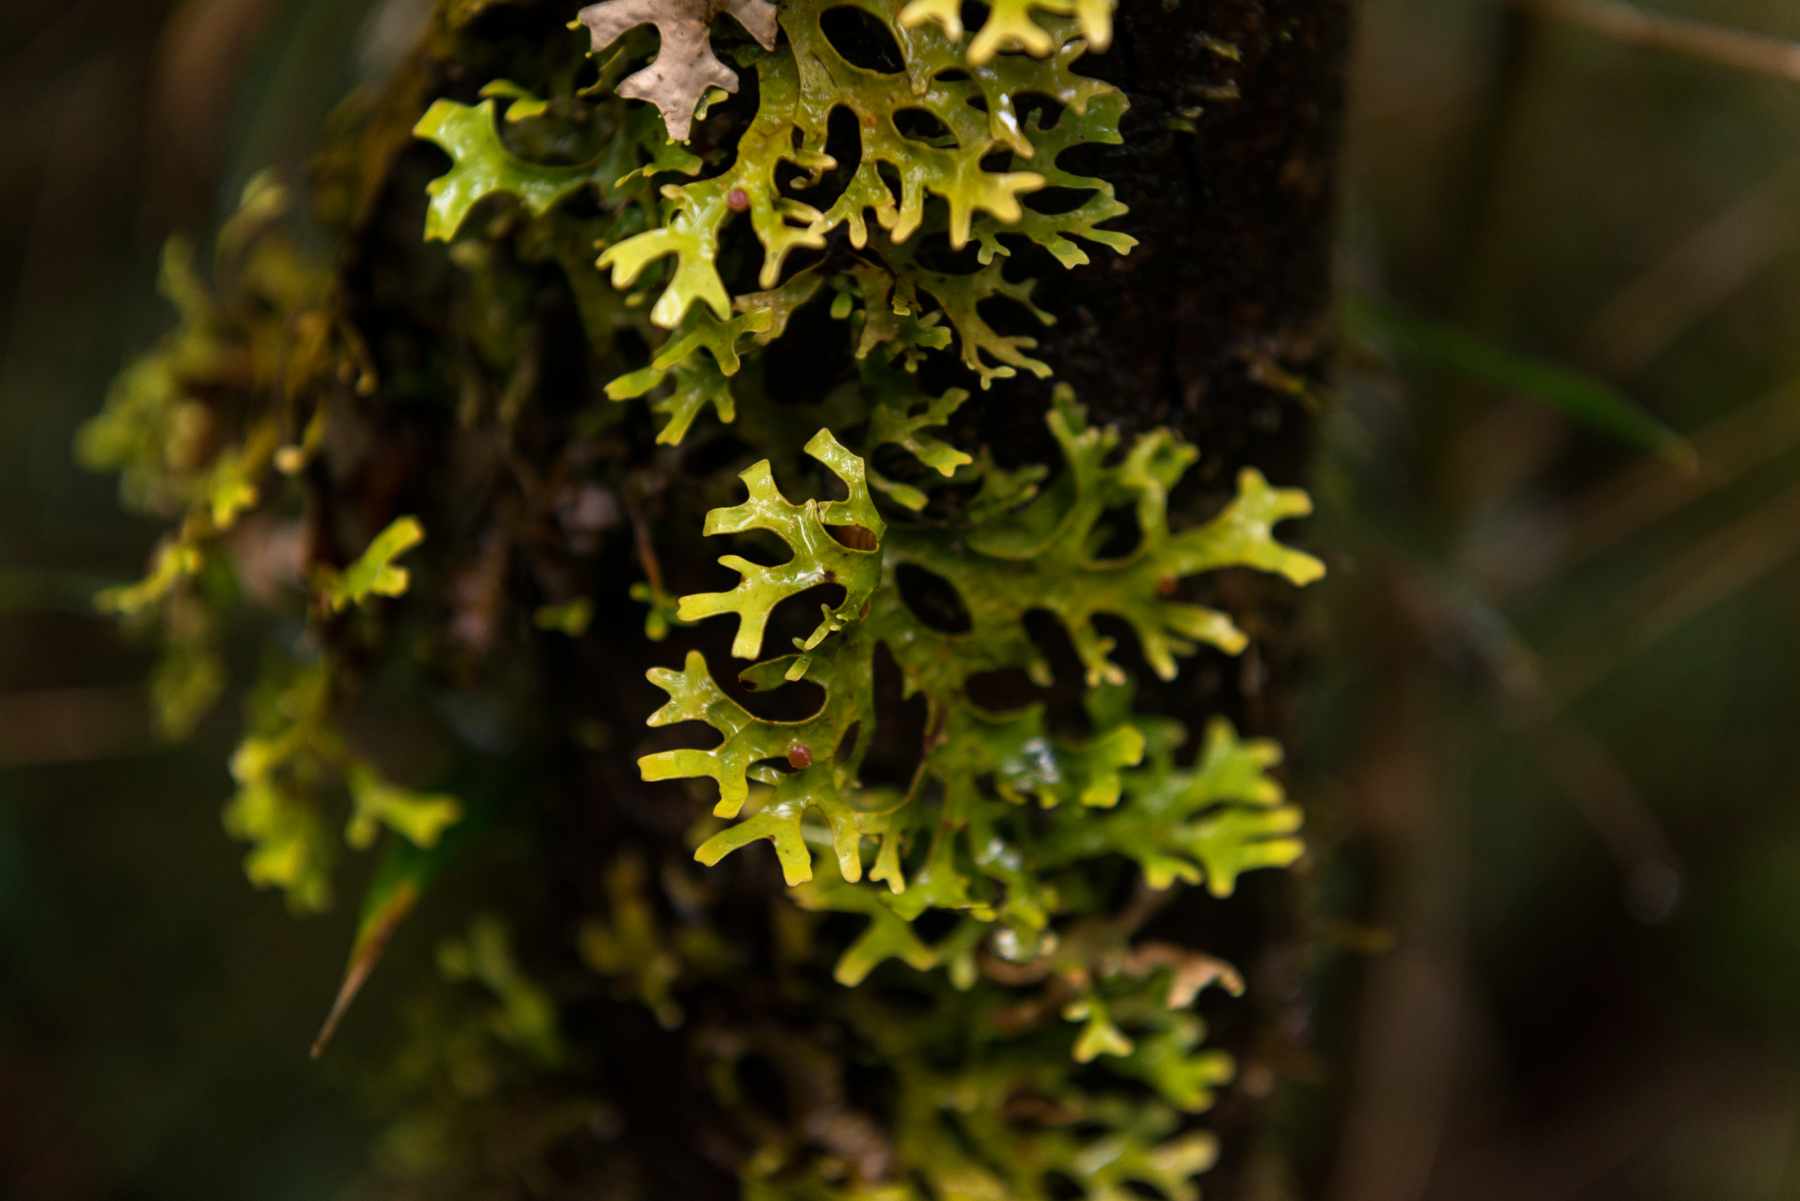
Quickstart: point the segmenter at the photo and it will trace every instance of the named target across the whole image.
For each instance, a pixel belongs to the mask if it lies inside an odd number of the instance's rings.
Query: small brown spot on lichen
[[[811,766],[813,762],[813,756],[810,747],[803,743],[794,743],[789,748],[787,754],[787,761],[790,767],[795,770],[803,770]]]
[[[741,188],[732,188],[728,194],[727,199],[728,206],[735,212],[745,212],[750,206],[750,201],[746,191]]]

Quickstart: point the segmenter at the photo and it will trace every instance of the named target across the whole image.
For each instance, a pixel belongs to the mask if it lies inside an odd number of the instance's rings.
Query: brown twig
[[[1648,650],[1667,635],[1800,556],[1800,484],[1756,507],[1692,546],[1656,573],[1620,606],[1620,611],[1640,615],[1615,645],[1568,665],[1560,678],[1547,685],[1548,704],[1556,711],[1564,708],[1608,678],[1623,663]]]
[[[1471,572],[1502,594],[1517,594],[1566,572],[1699,501],[1722,492],[1753,472],[1800,447],[1800,383],[1788,382],[1752,404],[1741,406],[1693,436],[1692,440],[1701,468],[1695,477],[1673,475],[1662,462],[1646,460],[1587,489],[1557,519],[1561,536],[1549,553],[1540,552],[1542,526],[1521,524],[1508,528],[1474,550],[1469,565]]]
[[[1635,278],[1606,305],[1585,335],[1583,360],[1600,364],[1613,376],[1640,373],[1701,318],[1716,310],[1800,236],[1792,220],[1796,192],[1800,190],[1800,161],[1788,161],[1727,208],[1679,242],[1667,255]]]
[[[1728,68],[1800,83],[1800,43],[1687,19],[1648,14],[1618,0],[1512,0],[1515,5],[1541,16],[1580,26],[1626,44],[1671,52]]]

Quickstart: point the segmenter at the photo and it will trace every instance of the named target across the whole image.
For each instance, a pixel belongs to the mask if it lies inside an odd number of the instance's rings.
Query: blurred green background
[[[1663,1201],[1766,1201],[1800,1196],[1800,156],[1800,85],[1637,46],[1486,0],[1365,0],[1350,109],[1340,279],[1357,312],[1315,482],[1324,513],[1312,536],[1335,567],[1310,616],[1316,655],[1292,758],[1319,857],[1320,902],[1338,944],[1391,951],[1338,956],[1321,981],[1315,1031],[1322,1062],[1296,1104],[1348,1115],[1319,1154],[1325,1201],[1606,1197]],[[119,510],[112,482],[77,470],[69,443],[121,364],[170,320],[153,287],[156,251],[170,232],[206,235],[254,169],[302,162],[334,100],[391,61],[420,18],[417,0],[7,0],[0,12],[0,843],[0,1195],[20,1199],[343,1196],[372,1135],[340,1056],[314,1066],[304,1056],[349,942],[351,912],[301,922],[244,882],[218,817],[235,717],[230,705],[178,750],[155,742],[143,701],[147,652],[91,613],[91,591],[139,572],[155,530]],[[1579,418],[1606,387],[1687,439],[1695,471]],[[1800,41],[1793,0],[1663,0],[1649,9]],[[380,1041],[409,966],[404,960],[370,986],[359,1039]],[[1522,355],[1578,373],[1570,389],[1547,389]]]
[[[113,481],[77,469],[70,442],[120,366],[169,326],[169,309],[155,294],[156,256],[169,233],[205,238],[253,172],[266,164],[302,162],[331,106],[370,68],[371,6],[361,0],[144,0],[126,6],[69,0],[7,0],[0,10],[0,573],[0,1190],[8,1199],[339,1196],[365,1155],[368,1136],[339,1068],[310,1064],[305,1051],[341,968],[353,911],[310,923],[290,918],[279,898],[250,891],[218,817],[237,706],[227,703],[190,746],[159,746],[143,701],[149,653],[92,613],[93,587],[140,574],[155,524],[123,515]]]

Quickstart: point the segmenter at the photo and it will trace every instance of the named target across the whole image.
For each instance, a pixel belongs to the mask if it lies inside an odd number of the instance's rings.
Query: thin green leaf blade
[[[1544,359],[1516,352],[1487,341],[1456,325],[1415,318],[1363,298],[1351,297],[1344,310],[1349,336],[1371,347],[1462,374],[1499,389],[1529,396],[1548,404],[1587,427],[1653,453],[1688,473],[1698,469],[1698,456],[1692,444],[1614,386],[1592,376]]]

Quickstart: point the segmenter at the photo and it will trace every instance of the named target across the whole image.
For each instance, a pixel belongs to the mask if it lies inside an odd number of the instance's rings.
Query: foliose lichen
[[[1209,575],[1238,568],[1311,584],[1323,565],[1276,537],[1310,502],[1246,467],[1209,517],[1170,500],[1202,452],[1165,429],[1132,436],[1092,424],[1067,388],[1026,424],[1044,436],[997,448],[981,431],[1013,381],[1053,379],[1057,352],[1027,264],[1067,270],[1135,248],[1113,185],[1062,157],[1120,143],[1125,96],[1076,67],[1111,41],[1111,0],[999,0],[967,31],[961,6],[928,0],[605,0],[573,15],[522,0],[442,4],[417,60],[378,100],[349,113],[314,181],[313,227],[351,253],[308,254],[286,188],[259,180],[221,236],[213,286],[178,244],[164,270],[182,325],[126,374],[80,442],[89,463],[118,473],[126,501],[174,522],[144,581],[107,593],[104,605],[163,635],[157,694],[170,732],[191,730],[226,688],[232,640],[249,638],[267,662],[232,769],[226,829],[251,845],[247,873],[307,910],[329,903],[340,846],[383,849],[334,1021],[451,851],[556,802],[531,764],[545,745],[577,749],[609,785],[575,803],[606,808],[615,838],[592,847],[593,908],[569,917],[566,945],[611,999],[690,1039],[747,1199],[1191,1198],[1216,1146],[1193,1122],[1233,1074],[1191,1008],[1203,989],[1244,990],[1235,968],[1144,929],[1182,888],[1228,898],[1244,873],[1296,862],[1300,817],[1274,775],[1281,751],[1216,714],[1160,715],[1138,705],[1134,674],[1171,682],[1198,656],[1240,654],[1249,638],[1230,614],[1199,601]],[[580,1092],[585,1050],[558,1020],[568,992],[536,983],[496,919],[485,919],[440,957],[446,975],[488,998],[432,1025],[398,1079],[453,1078],[458,1104],[511,1115],[533,1071]],[[449,1115],[403,1122],[382,1164],[449,1196],[494,1169]],[[539,1126],[553,1142],[579,1127],[605,1144],[591,1166],[621,1188],[656,1177],[589,1122]],[[780,1114],[744,1078],[759,1057],[805,1078]],[[489,39],[489,10],[542,9],[537,43]],[[545,682],[593,661],[588,707],[548,705]],[[795,1007],[833,1031],[827,1050],[779,1033]],[[659,709],[619,676],[648,662]],[[1033,208],[1044,188],[1074,199]]]

